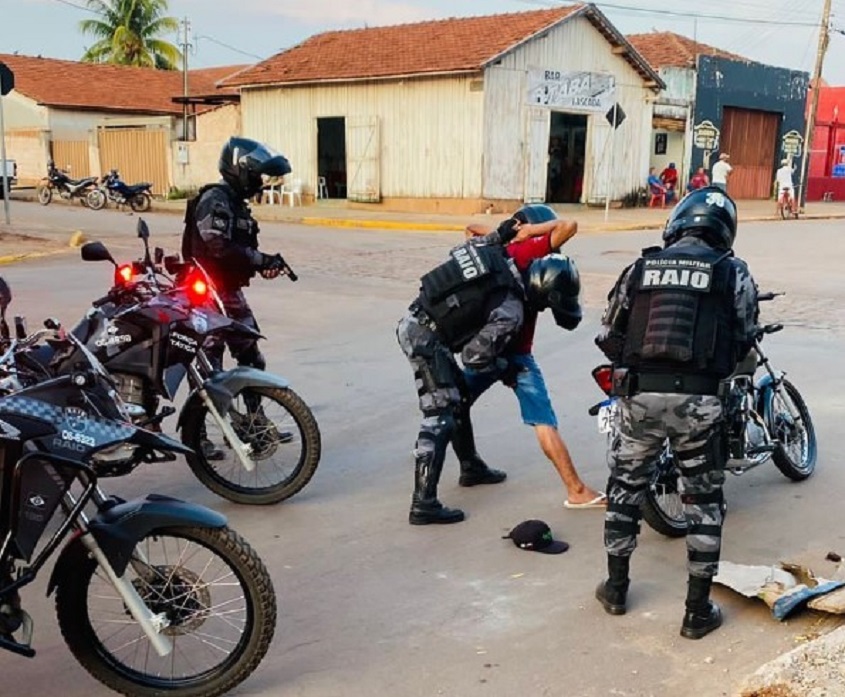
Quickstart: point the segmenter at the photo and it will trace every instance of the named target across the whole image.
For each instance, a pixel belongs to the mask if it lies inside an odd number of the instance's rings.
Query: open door
[[[377,116],[347,117],[346,147],[348,163],[347,174],[348,181],[347,196],[349,201],[376,203],[381,200],[380,185],[380,155],[379,122]]]
[[[529,108],[527,129],[525,163],[525,179],[523,200],[527,203],[545,201],[547,185],[548,157],[550,126],[550,111],[539,108]]]

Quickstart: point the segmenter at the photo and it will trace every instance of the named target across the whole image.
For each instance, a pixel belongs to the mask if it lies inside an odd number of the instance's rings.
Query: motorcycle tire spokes
[[[39,203],[46,206],[51,202],[53,193],[51,186],[40,186],[37,194]]]
[[[146,192],[132,196],[129,200],[129,204],[133,211],[138,212],[146,212],[151,206],[151,197]]]
[[[218,423],[204,408],[195,410],[183,430],[183,442],[194,449],[196,454],[186,459],[198,478],[214,492],[237,503],[256,504],[276,503],[294,495],[310,481],[319,463],[321,446],[319,429],[311,411],[302,399],[290,389],[246,388],[234,398],[229,414],[235,435],[251,448],[251,458],[256,466],[250,471],[246,470],[226,440]],[[224,456],[212,459],[205,458],[202,445],[203,425],[206,437]]]
[[[795,481],[801,481],[811,476],[815,468],[817,456],[817,445],[814,427],[806,404],[795,386],[784,378],[773,392],[771,398],[769,429],[778,446],[772,455],[773,462],[785,476]]]
[[[92,676],[120,693],[150,697],[161,695],[202,695],[212,697],[226,693],[250,675],[266,653],[275,631],[277,606],[270,576],[258,556],[241,537],[228,528],[172,528],[158,529],[139,542],[125,574],[151,611],[164,619],[166,626],[162,631],[174,645],[171,654],[161,657],[151,646],[147,636],[129,614],[120,596],[95,562],[91,559],[75,578],[60,585],[55,604],[61,631],[72,653]]]

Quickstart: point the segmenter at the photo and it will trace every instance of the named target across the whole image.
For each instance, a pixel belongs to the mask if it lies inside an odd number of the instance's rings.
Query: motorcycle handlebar
[[[786,294],[783,292],[767,292],[758,294],[757,298],[758,302],[769,301],[775,299],[773,298]]]

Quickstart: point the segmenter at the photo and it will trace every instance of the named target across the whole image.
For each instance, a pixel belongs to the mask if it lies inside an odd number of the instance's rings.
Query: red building
[[[818,108],[808,167],[807,200],[822,200],[827,197],[839,201],[845,201],[845,87],[831,87],[823,83],[820,91]],[[812,91],[808,95],[808,106],[811,102]]]

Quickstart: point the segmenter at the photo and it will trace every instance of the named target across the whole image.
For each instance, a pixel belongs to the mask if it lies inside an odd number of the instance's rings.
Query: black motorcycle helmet
[[[737,212],[735,203],[725,191],[715,186],[708,186],[689,193],[680,200],[672,212],[667,222],[662,236],[666,247],[687,236],[699,237],[715,248],[728,250],[732,248],[736,236],[737,226]]]
[[[574,260],[562,254],[553,253],[532,262],[526,273],[526,292],[528,304],[538,311],[550,308],[558,326],[568,330],[575,330],[582,318],[582,311],[579,300],[580,288],[580,278]]]
[[[545,204],[526,204],[519,209],[512,217],[522,223],[535,224],[550,221],[557,220],[558,218],[554,210]]]
[[[252,198],[263,186],[263,176],[274,177],[281,177],[291,172],[291,166],[284,156],[257,141],[240,137],[231,137],[221,151],[218,168],[223,179],[231,187],[244,199]]]

